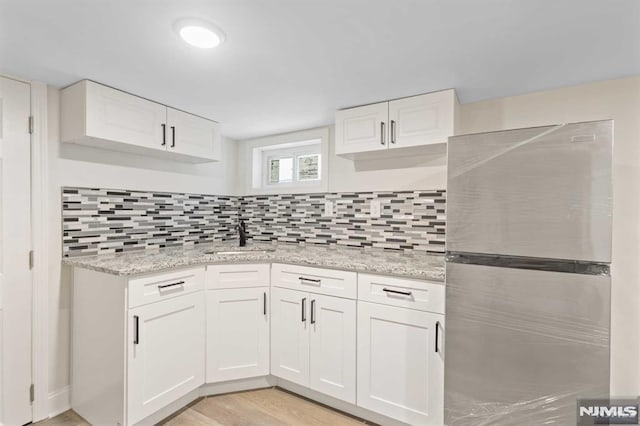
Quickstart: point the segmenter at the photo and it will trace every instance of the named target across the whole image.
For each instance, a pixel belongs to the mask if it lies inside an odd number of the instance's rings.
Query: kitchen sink
[[[242,255],[261,254],[265,254],[276,250],[273,248],[243,248],[236,250],[226,250],[214,249],[205,251],[205,254],[220,255]]]

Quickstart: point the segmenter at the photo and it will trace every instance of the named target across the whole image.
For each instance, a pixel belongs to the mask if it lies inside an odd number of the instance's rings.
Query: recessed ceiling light
[[[187,43],[198,48],[206,48],[208,49],[218,47],[225,39],[225,35],[218,27],[211,23],[197,18],[185,18],[177,21],[174,25],[174,29],[179,36]]]

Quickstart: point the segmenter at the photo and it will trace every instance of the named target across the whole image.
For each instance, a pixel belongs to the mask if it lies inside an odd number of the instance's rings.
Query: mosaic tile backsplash
[[[62,188],[63,254],[66,257],[103,253],[109,253],[138,250],[154,247],[180,246],[189,243],[202,243],[228,239],[234,236],[238,212],[238,200],[234,197],[207,195],[78,188]]]
[[[240,216],[247,221],[247,229],[251,239],[263,241],[295,242],[361,247],[371,247],[400,250],[417,250],[436,253],[444,253],[445,233],[445,211],[446,199],[444,190],[430,191],[375,192],[253,196],[245,196],[240,199]],[[380,202],[380,218],[371,218],[371,202]],[[330,217],[323,217],[326,200],[333,204],[334,215]]]
[[[395,250],[413,250],[435,253],[444,253],[446,192],[442,190],[383,192],[335,193],[245,196],[241,197],[120,190],[76,188],[62,189],[63,223],[63,255],[67,257],[138,250],[154,247],[163,247],[231,240],[236,238],[235,226],[240,218],[246,221],[249,240],[381,248]],[[372,218],[370,214],[372,202],[380,202],[380,218]],[[326,201],[332,201],[334,213],[331,217],[324,217]]]

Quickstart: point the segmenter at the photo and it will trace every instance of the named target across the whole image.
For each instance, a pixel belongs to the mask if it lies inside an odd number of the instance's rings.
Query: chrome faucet
[[[239,233],[239,246],[242,247],[246,246],[247,235],[246,230],[246,226],[244,220],[240,220],[238,225],[236,227]]]

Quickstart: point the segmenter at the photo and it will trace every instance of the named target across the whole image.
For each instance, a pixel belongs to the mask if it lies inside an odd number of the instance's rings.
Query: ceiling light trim
[[[191,17],[178,19],[173,26],[174,31],[182,41],[193,47],[204,49],[212,49],[220,46],[226,39],[226,34],[216,25],[209,21],[203,19]]]

